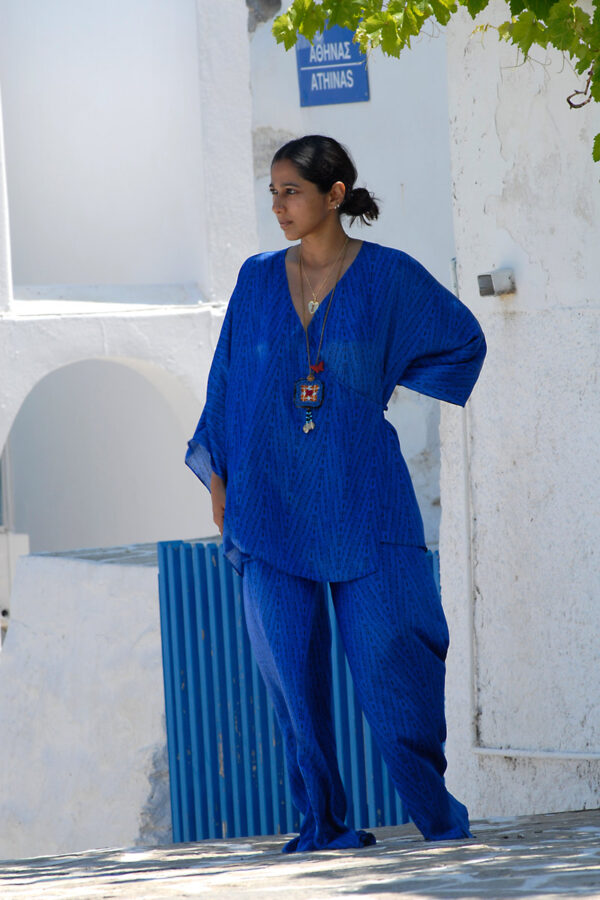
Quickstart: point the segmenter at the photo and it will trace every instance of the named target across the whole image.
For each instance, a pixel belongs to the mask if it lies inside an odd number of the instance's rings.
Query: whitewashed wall
[[[12,620],[1,655],[0,722],[0,841],[4,858],[71,852],[97,847],[171,842],[159,617],[155,567],[109,565],[65,559],[26,557],[19,560],[13,594]]]
[[[29,553],[29,535],[11,533],[5,527],[0,527],[0,648],[3,642],[10,623],[10,596],[18,558]]]
[[[238,0],[219,0],[218,9],[208,0],[57,0],[50,4],[42,0],[0,0],[0,81],[3,91],[8,188],[11,211],[14,281],[18,285],[79,285],[78,294],[86,295],[85,285],[127,285],[134,297],[136,285],[166,285],[165,300],[179,299],[182,285],[192,285],[203,297],[225,299],[236,266],[229,253],[232,247],[243,256],[256,248],[254,222],[244,210],[243,195],[251,178],[246,10]]]
[[[15,420],[14,446],[11,439],[11,465],[13,469],[13,507],[19,523],[31,530],[34,547],[45,550],[96,545],[107,545],[215,534],[207,492],[183,463],[187,439],[192,434],[203,402],[207,376],[222,320],[222,307],[205,304],[198,308],[132,310],[112,315],[33,316],[0,321],[0,356],[5,371],[0,381],[0,447],[4,445]]]
[[[516,52],[491,36],[471,37],[473,21],[461,14],[448,32],[455,224],[461,295],[479,316],[489,341],[489,355],[466,416],[446,406],[442,418],[442,588],[454,629],[449,673],[450,783],[468,801],[475,815],[530,813],[600,806],[599,606],[600,566],[598,547],[600,401],[597,388],[600,338],[600,168],[591,161],[592,136],[600,127],[600,111],[592,105],[582,113],[569,110],[564,98],[581,84],[555,54],[545,67],[536,62],[515,68]],[[507,299],[478,298],[476,275],[502,265],[515,268],[517,293]],[[507,9],[497,5],[479,21],[501,21]]]
[[[0,79],[4,80],[11,234],[4,197],[0,189],[0,448],[4,447],[14,423],[12,463],[18,489],[10,504],[41,546],[105,544],[214,534],[208,493],[182,464],[186,441],[194,429],[203,402],[209,365],[240,261],[257,248],[252,186],[247,10],[238,0],[177,0],[73,3],[0,2]],[[2,731],[1,840],[5,856],[71,851],[96,846],[169,841],[168,808],[156,570],[28,557],[20,559],[12,597],[12,619],[0,659],[0,727]],[[13,304],[9,265],[11,235],[19,289]],[[0,187],[5,175],[0,141]]]
[[[9,215],[8,210],[8,200],[6,184],[4,140],[3,135],[2,98],[0,93],[0,314],[9,309],[12,298],[12,272]]]
[[[270,183],[270,161],[275,150],[287,140],[308,133],[330,134],[348,147],[359,169],[358,185],[366,185],[381,202],[381,217],[372,227],[353,226],[353,235],[405,250],[423,263],[443,283],[451,287],[450,263],[454,253],[451,200],[445,41],[443,35],[416,41],[414,49],[399,60],[389,60],[376,51],[369,59],[370,100],[366,102],[300,108],[295,51],[285,52],[271,36],[271,21],[258,26],[251,36],[251,73],[256,204],[260,246],[268,250],[288,245],[271,211]],[[401,445],[415,484],[429,546],[437,546],[439,528],[439,402],[397,388],[387,414],[399,433]]]
[[[0,0],[0,80],[3,90],[14,271],[16,284],[109,284],[199,282],[205,267],[206,244],[203,226],[202,148],[195,9],[194,1],[167,3],[162,0],[107,0],[103,2]]]
[[[185,447],[199,403],[192,394],[186,402],[190,412],[186,422],[179,419],[168,396],[163,395],[147,377],[129,366],[107,360],[89,360],[58,368],[36,385],[19,411],[10,435],[11,481],[13,497],[13,529],[28,534],[32,552],[138,543],[217,532],[207,519],[207,505],[203,489],[191,482],[183,461]],[[36,434],[43,435],[43,446],[31,436]]]
[[[257,249],[252,187],[247,11],[237,0],[222,0],[217,14],[210,0],[88,2],[25,0],[20,5],[0,0],[0,57],[10,225],[2,187],[4,174],[0,141],[0,313],[0,405],[0,449],[23,403],[13,441],[11,490],[16,519],[31,531],[33,548],[49,550],[94,543],[109,544],[215,533],[205,493],[182,464],[185,444],[201,411],[208,369],[223,311],[242,259]],[[11,305],[10,238],[18,299]],[[93,359],[112,362],[92,378]],[[210,311],[193,303],[200,297],[218,302]],[[73,363],[86,363],[82,370],[62,369]]]

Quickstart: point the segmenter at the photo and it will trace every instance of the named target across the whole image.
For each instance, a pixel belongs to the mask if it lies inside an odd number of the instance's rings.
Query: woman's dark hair
[[[345,198],[339,209],[339,213],[351,216],[351,225],[358,217],[365,225],[378,218],[379,209],[374,197],[366,188],[354,188],[357,172],[354,164],[347,150],[333,138],[320,135],[308,135],[290,141],[277,150],[271,164],[287,159],[294,164],[303,178],[315,184],[322,193],[327,193],[336,182],[341,181],[346,189]]]

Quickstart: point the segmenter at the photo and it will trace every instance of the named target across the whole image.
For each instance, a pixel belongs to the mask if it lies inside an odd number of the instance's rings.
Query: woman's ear
[[[346,189],[344,184],[340,181],[334,183],[329,193],[329,199],[332,208],[338,208],[344,201]]]

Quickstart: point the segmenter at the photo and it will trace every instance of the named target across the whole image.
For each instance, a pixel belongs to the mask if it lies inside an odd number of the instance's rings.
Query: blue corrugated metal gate
[[[288,833],[299,829],[298,813],[291,801],[280,733],[259,672],[252,656],[243,616],[241,581],[214,543],[190,543],[177,541],[159,543],[159,587],[166,715],[174,841],[193,841],[206,838]],[[399,824],[407,819],[357,701],[331,605],[335,726],[340,769],[348,797],[348,823],[355,828]],[[432,560],[437,578],[437,554]]]

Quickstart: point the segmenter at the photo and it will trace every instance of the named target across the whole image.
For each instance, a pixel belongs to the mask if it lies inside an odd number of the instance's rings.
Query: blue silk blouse
[[[308,374],[305,334],[288,289],[284,250],[259,254],[244,262],[225,317],[209,375],[206,404],[186,456],[186,463],[208,488],[212,470],[225,480],[227,489],[223,542],[225,551],[239,572],[246,557],[255,556],[290,574],[324,582],[352,580],[377,570],[380,542],[424,546],[423,523],[395,429],[383,415],[396,384],[443,400],[464,406],[477,379],[486,351],[485,339],[475,316],[419,263],[404,252],[364,241],[357,256],[339,281],[325,327],[321,356],[325,369],[317,376],[323,385],[323,404],[313,411],[314,430],[304,433],[305,411],[294,404],[294,384]],[[308,327],[311,361],[315,360],[328,299],[320,305]]]

